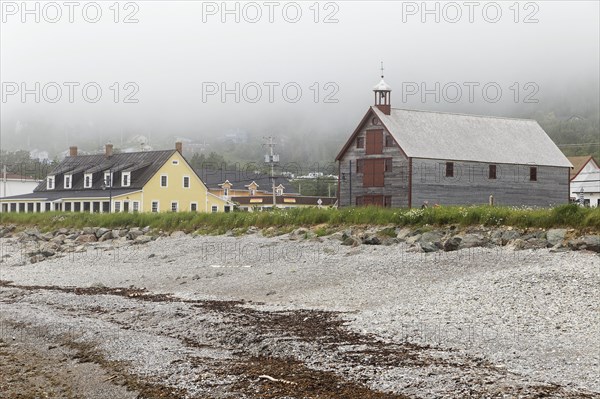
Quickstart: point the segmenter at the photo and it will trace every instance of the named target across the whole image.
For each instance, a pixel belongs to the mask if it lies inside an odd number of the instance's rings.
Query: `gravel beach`
[[[269,237],[255,234],[239,236],[193,236],[163,237],[135,246],[117,240],[90,244],[84,250],[32,264],[23,260],[21,244],[14,238],[0,238],[2,249],[0,304],[0,397],[17,397],[30,378],[9,366],[16,361],[37,366],[39,376],[55,368],[59,382],[37,377],[45,397],[94,397],[92,392],[111,392],[110,397],[235,398],[347,398],[564,397],[575,398],[600,397],[599,332],[600,256],[590,251],[515,250],[509,247],[462,249],[454,252],[414,253],[404,244],[343,246],[335,236],[292,241],[288,235]]]

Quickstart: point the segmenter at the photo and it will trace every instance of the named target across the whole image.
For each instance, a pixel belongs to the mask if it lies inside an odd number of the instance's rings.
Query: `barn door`
[[[383,154],[383,141],[384,143],[383,134],[383,130],[368,130],[366,133],[366,155],[377,154]]]

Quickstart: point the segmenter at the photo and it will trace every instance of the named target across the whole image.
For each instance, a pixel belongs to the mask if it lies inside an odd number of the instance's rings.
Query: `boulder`
[[[596,252],[600,252],[600,236],[596,235],[589,235],[573,240],[569,241],[568,245],[571,249],[578,250],[587,250]]]
[[[49,242],[47,243],[46,243],[41,247],[40,254],[46,257],[54,256],[60,249],[60,245],[54,242]]]
[[[99,242],[103,242],[109,240],[113,238],[113,234],[111,230],[107,230],[103,235],[101,235],[98,239]]]
[[[502,244],[505,245],[510,241],[514,240],[520,237],[521,235],[518,231],[514,230],[506,230],[502,235]]]
[[[565,229],[551,229],[547,231],[546,237],[548,242],[553,246],[562,243],[565,237],[567,230]]]
[[[430,243],[437,247],[439,249],[443,248],[441,241],[443,237],[442,233],[438,231],[429,231],[431,232],[426,232],[422,234],[418,240],[419,243]]]
[[[411,245],[415,243],[420,240],[421,236],[421,234],[418,234],[407,237],[404,241],[408,244]]]
[[[403,241],[413,233],[413,232],[411,229],[407,228],[400,228],[402,229],[397,229],[396,233],[397,233],[396,237],[400,240]]]
[[[361,240],[363,244],[368,245],[381,245],[382,241],[381,240],[378,236],[373,234],[371,234],[363,236]]]
[[[358,246],[361,244],[361,240],[353,236],[350,236],[343,240],[342,245],[354,247]]]
[[[186,233],[183,231],[173,231],[170,235],[171,238],[181,238],[186,236]]]
[[[296,229],[290,233],[289,232],[288,238],[291,240],[299,240],[307,238],[310,238],[315,235],[310,230],[301,227]]]
[[[49,241],[55,243],[62,244],[65,240],[67,238],[65,234],[60,234],[55,236]]]
[[[83,235],[79,235],[75,240],[75,242],[80,243],[85,243],[96,242],[97,240],[95,234],[81,234]]]
[[[255,226],[251,226],[246,230],[246,234],[255,234],[259,232],[261,230],[257,227]]]
[[[133,228],[129,230],[130,231],[126,234],[126,238],[130,240],[134,240],[140,236],[144,235],[143,234],[143,232],[137,228]]]
[[[110,231],[109,229],[100,227],[102,228],[98,228],[95,232],[95,234],[97,238],[101,238],[103,235]]]
[[[82,234],[87,235],[94,234],[95,236],[96,228],[92,227],[91,227],[84,227],[82,230]]]
[[[133,240],[133,244],[144,244],[149,242],[152,241],[152,237],[147,235],[139,235]]]
[[[423,252],[427,253],[434,252],[438,251],[440,248],[433,243],[434,242],[426,241],[419,241],[418,244]]]
[[[459,247],[462,249],[462,248],[466,248],[481,247],[487,244],[486,239],[482,234],[465,234],[465,235],[461,237],[461,242]]]
[[[52,232],[48,232],[43,234],[42,233],[41,238],[44,239],[46,241],[47,241],[51,240],[54,236]]]
[[[443,243],[443,247],[444,251],[453,251],[458,250],[463,239],[459,236],[453,236],[448,239]]]

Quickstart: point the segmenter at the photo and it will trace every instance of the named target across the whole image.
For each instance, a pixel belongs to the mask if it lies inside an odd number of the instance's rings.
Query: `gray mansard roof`
[[[408,157],[450,160],[474,161],[487,163],[532,164],[549,166],[572,167],[571,163],[549,137],[536,121],[532,120],[457,114],[399,109],[391,109],[390,115],[386,115],[376,107],[370,107],[396,140]]]

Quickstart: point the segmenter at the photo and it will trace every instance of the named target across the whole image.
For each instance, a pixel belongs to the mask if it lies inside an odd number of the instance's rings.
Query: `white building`
[[[578,201],[583,188],[584,205],[594,207],[600,206],[600,167],[597,161],[591,156],[581,156],[579,157],[568,157],[569,161],[573,164],[570,180],[570,196],[572,201]]]
[[[39,185],[40,181],[27,177],[15,174],[9,173],[4,174],[0,172],[0,198],[17,195],[28,194],[33,192],[33,190]]]

